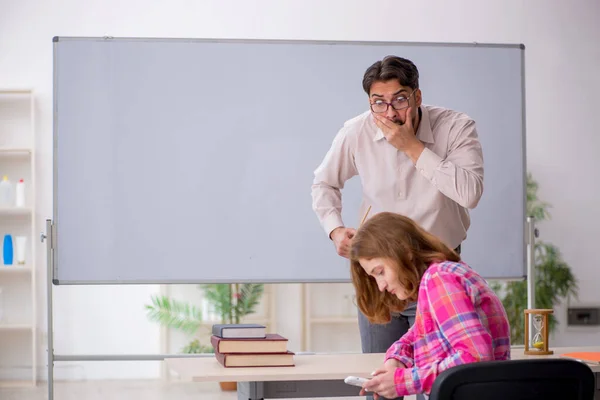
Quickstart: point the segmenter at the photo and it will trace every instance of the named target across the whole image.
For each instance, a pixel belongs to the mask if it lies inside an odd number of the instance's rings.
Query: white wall
[[[540,239],[558,245],[565,259],[572,267],[579,281],[580,291],[579,301],[571,301],[571,305],[584,304],[600,307],[600,297],[596,286],[600,279],[600,271],[596,263],[596,238],[600,237],[599,210],[600,184],[593,182],[590,172],[596,170],[597,150],[600,146],[600,129],[594,117],[600,105],[600,100],[597,95],[600,91],[600,48],[597,41],[600,36],[600,2],[591,0],[570,2],[554,1],[548,2],[526,1],[525,14],[529,23],[524,30],[523,40],[526,44],[527,86],[527,165],[540,185],[539,194],[542,199],[551,203],[552,220],[540,224]],[[553,343],[560,345],[597,343],[600,333],[600,328],[579,328],[566,326],[566,307],[560,307],[555,310],[561,321]]]
[[[600,4],[593,0],[494,0],[490,1],[460,0],[449,2],[442,0],[403,2],[392,0],[310,0],[292,1],[270,0],[240,1],[223,0],[203,1],[112,0],[96,1],[67,0],[51,2],[22,0],[2,2],[0,12],[0,87],[34,87],[38,95],[38,215],[39,231],[43,230],[45,219],[51,216],[52,70],[52,36],[128,36],[361,40],[486,42],[525,43],[527,72],[527,163],[539,183],[541,197],[553,205],[553,219],[541,226],[542,239],[557,243],[580,280],[582,302],[600,305],[595,286],[600,279],[600,270],[594,265],[596,238],[600,237],[599,211],[600,185],[592,182],[596,165],[592,161],[600,145],[599,132],[594,116],[600,105],[599,61]],[[157,288],[149,287],[56,287],[55,352],[60,353],[158,353],[160,348],[159,328],[144,320],[143,305]],[[60,367],[64,369],[64,376],[73,378],[136,377],[159,376],[155,363],[120,364],[106,363],[77,363],[68,367]],[[298,313],[301,308],[296,299],[278,305],[279,325],[298,343]],[[556,344],[591,343],[599,329],[567,329],[562,322]],[[45,254],[43,245],[38,256],[40,274],[44,273]],[[45,351],[43,345],[39,353],[43,366]],[[99,334],[100,328],[106,328],[109,334]],[[564,309],[557,313],[564,322]],[[40,327],[44,327],[44,317],[40,315]],[[40,312],[45,310],[42,296]]]

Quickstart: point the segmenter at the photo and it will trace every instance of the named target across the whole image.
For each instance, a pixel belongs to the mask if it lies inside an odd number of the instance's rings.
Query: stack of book
[[[212,327],[211,342],[218,362],[225,367],[281,367],[294,366],[294,353],[287,349],[288,339],[276,333],[266,333],[266,327],[258,324],[217,324]]]

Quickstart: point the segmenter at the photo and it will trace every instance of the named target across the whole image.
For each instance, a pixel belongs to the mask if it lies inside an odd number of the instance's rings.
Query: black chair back
[[[526,360],[513,360],[480,362],[461,365],[446,370],[439,374],[433,385],[429,400],[548,400],[552,399],[563,400],[593,400],[596,387],[595,382],[595,375],[587,365],[579,361],[567,359],[530,359]]]

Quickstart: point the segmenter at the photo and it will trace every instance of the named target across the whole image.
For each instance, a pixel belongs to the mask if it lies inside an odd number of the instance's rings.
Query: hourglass
[[[527,309],[523,311],[525,315],[524,322],[524,337],[525,349],[524,354],[531,355],[549,355],[553,354],[553,350],[549,350],[549,336],[548,332],[549,314],[553,313],[553,309]],[[530,339],[529,326],[530,314],[532,318],[532,324],[533,334]]]

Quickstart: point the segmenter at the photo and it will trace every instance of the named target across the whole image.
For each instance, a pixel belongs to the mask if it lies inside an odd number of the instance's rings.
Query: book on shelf
[[[266,334],[264,338],[223,338],[213,335],[211,337],[211,343],[215,351],[221,353],[285,353],[287,350],[288,339],[278,334]]]
[[[222,338],[266,338],[266,326],[258,324],[216,324],[212,326],[212,335]]]

